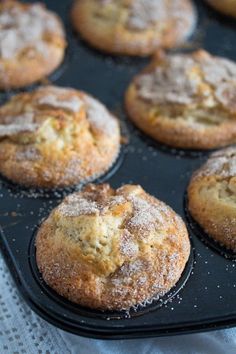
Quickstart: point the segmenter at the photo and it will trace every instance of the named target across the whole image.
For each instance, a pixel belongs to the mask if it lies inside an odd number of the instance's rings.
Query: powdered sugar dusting
[[[59,205],[57,209],[59,213],[60,213],[64,216],[71,217],[76,217],[82,215],[87,215],[96,214],[99,210],[98,204],[94,201],[88,200],[85,198],[79,193],[74,193],[66,198],[63,203]]]
[[[199,62],[201,66],[201,68],[204,74],[204,79],[209,83],[216,87],[223,82],[227,82],[235,81],[236,79],[236,64],[230,60],[223,58],[218,57],[206,56],[204,59]]]
[[[157,1],[153,0],[136,0],[132,2],[128,23],[128,26],[132,29],[140,30],[144,30],[148,28],[149,26],[158,21],[165,21],[167,16],[167,11],[166,0],[161,0]]]
[[[126,223],[128,228],[123,235],[124,239],[128,242],[131,242],[129,228],[136,228],[144,230],[148,232],[153,229],[164,225],[169,215],[169,208],[165,204],[160,202],[157,205],[139,195],[135,195],[135,192],[125,195],[114,194],[110,195],[104,194],[102,197],[92,193],[83,192],[81,193],[75,193],[66,198],[58,208],[58,210],[62,215],[69,216],[76,216],[96,213],[103,214],[112,210],[114,206],[117,206],[129,202],[132,206],[132,214],[128,218]],[[126,212],[124,211],[124,217]]]
[[[202,168],[198,171],[197,176],[206,176],[217,175],[223,178],[234,177],[236,176],[236,149],[235,147],[231,147],[226,149],[225,149],[215,153],[211,155],[211,156]]]
[[[191,33],[195,23],[195,14],[191,4],[187,1],[179,0],[172,1],[162,0],[134,0],[131,5],[128,21],[128,27],[133,30],[138,30],[142,31],[147,29],[154,25],[162,29],[169,25],[173,27],[174,31],[181,32],[176,35],[183,38],[183,33],[186,33],[186,37]]]
[[[7,125],[0,125],[0,137],[7,137],[12,136],[19,133],[28,132],[35,132],[33,131],[37,130],[38,126],[37,124],[28,124],[22,125],[12,124],[12,125],[5,126]]]
[[[23,113],[15,115],[2,115],[0,118],[0,123],[4,124],[5,125],[15,124],[20,125],[29,124],[33,123],[34,119],[34,113],[32,112],[23,112]]]
[[[115,196],[111,196],[110,200],[109,201],[109,205],[110,207],[125,203],[125,198],[123,196],[117,195]]]
[[[133,238],[132,234],[127,230],[124,230],[121,237],[120,244],[120,251],[122,255],[129,257],[133,257],[137,254],[139,249],[137,244]]]
[[[157,206],[150,203],[146,200],[139,196],[132,196],[132,195],[127,198],[132,202],[134,210],[132,218],[129,220],[128,224],[131,228],[135,228],[142,229],[142,231],[149,231],[163,224],[165,221],[163,217],[163,207],[162,208],[160,204],[157,208]],[[166,207],[165,209],[164,207],[164,211],[167,211]]]
[[[74,193],[69,196],[59,205],[58,210],[62,215],[67,216],[76,216],[103,213],[107,211],[113,207],[125,202],[125,197],[117,195],[112,195],[101,200],[94,200],[95,194],[87,193]]]
[[[125,265],[121,267],[121,271],[124,277],[130,277],[135,274],[141,271],[144,267],[144,261],[140,259],[138,259],[131,263],[129,263],[123,264]]]
[[[226,82],[228,83],[223,83],[217,87],[215,92],[215,96],[220,103],[225,107],[229,107],[228,108],[232,113],[236,113],[236,74],[235,77],[235,81],[234,85],[233,83]]]
[[[49,87],[39,89],[38,92],[40,94],[44,94],[36,100],[39,105],[48,105],[57,108],[67,109],[75,113],[79,111],[83,105],[83,101],[77,96],[73,90],[54,86],[47,86]]]
[[[54,14],[45,10],[40,4],[34,4],[25,9],[21,9],[20,6],[3,8],[0,14],[0,57],[3,59],[11,59],[23,50],[27,48],[34,48],[46,57],[47,53],[47,45],[43,38],[43,33],[50,32],[56,33],[62,37],[64,36],[61,26],[59,22]]]
[[[236,112],[236,64],[227,59],[214,57],[205,52],[200,55],[170,55],[166,57],[165,62],[159,65],[151,72],[140,75],[136,80],[136,84],[139,97],[150,102],[162,104],[171,103],[187,105],[191,104],[198,103],[200,98],[206,99],[212,89],[211,100],[215,105],[217,101],[233,113]],[[206,89],[201,93],[200,87],[203,82],[209,85],[209,91],[206,97]]]
[[[26,132],[32,132],[36,131],[39,127],[39,124],[33,122],[34,116],[35,115],[31,112],[26,112],[19,115],[13,116],[4,116],[0,118],[0,122],[4,124],[0,124],[0,137],[9,137],[16,134]]]
[[[84,98],[84,100],[87,105],[87,118],[92,127],[100,132],[104,134],[107,134],[112,136],[117,134],[117,130],[118,126],[116,119],[112,116],[102,104],[92,97],[87,95]]]
[[[195,64],[193,59],[184,55],[174,55],[167,57],[165,66],[159,65],[161,66],[156,67],[155,71],[150,73],[139,76],[136,82],[139,96],[144,99],[156,103],[167,103],[165,102],[184,104],[191,104],[197,92],[198,81],[189,80],[188,73],[193,68]]]

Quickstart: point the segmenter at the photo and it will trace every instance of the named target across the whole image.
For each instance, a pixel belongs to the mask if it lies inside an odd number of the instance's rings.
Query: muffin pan
[[[128,142],[123,148],[122,155],[110,172],[97,181],[107,180],[112,186],[117,187],[124,183],[141,184],[146,191],[167,203],[184,218],[189,228],[192,244],[191,256],[181,279],[175,288],[163,298],[133,309],[129,312],[111,313],[90,310],[74,304],[60,297],[43,282],[35,264],[35,254],[34,239],[37,226],[69,191],[42,192],[44,191],[22,189],[1,178],[0,199],[1,203],[0,220],[1,229],[0,236],[1,247],[20,293],[34,311],[56,326],[77,334],[97,338],[109,339],[146,337],[195,332],[228,327],[236,325],[236,304],[235,300],[236,286],[235,269],[236,265],[234,256],[226,258],[222,253],[224,249],[212,247],[211,243],[201,242],[205,237],[203,231],[195,228],[186,213],[185,191],[191,175],[203,162],[209,153],[177,150],[171,149],[158,144],[138,131],[128,120],[123,107],[124,92],[133,76],[147,64],[148,59],[126,58],[106,56],[92,49],[79,40],[73,33],[68,20],[70,1],[57,2],[47,0],[47,6],[58,13],[66,24],[70,55],[66,59],[66,65],[54,83],[63,86],[69,86],[87,91],[99,99],[121,119],[125,137]],[[217,14],[198,0],[199,20],[198,27],[188,49],[192,50],[202,47],[214,54],[224,56],[236,61],[236,50],[233,46],[236,32],[236,22]],[[2,103],[10,93],[0,95]]]

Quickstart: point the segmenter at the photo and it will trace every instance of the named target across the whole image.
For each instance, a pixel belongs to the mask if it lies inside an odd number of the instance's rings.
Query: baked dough
[[[12,181],[27,186],[50,188],[70,186],[96,178],[108,170],[117,158],[120,147],[120,131],[118,122],[101,103],[83,92],[72,89],[53,86],[44,86],[31,93],[18,94],[0,108],[0,173]]]
[[[75,28],[85,40],[98,49],[115,54],[119,54],[145,56],[151,54],[161,47],[169,48],[177,46],[184,42],[192,33],[195,27],[196,19],[196,12],[190,0],[91,0],[75,0],[72,9],[72,21]]]
[[[190,243],[185,225],[180,217],[167,205],[146,193],[140,186],[130,185],[125,185],[115,191],[107,184],[102,185],[89,185],[79,193],[75,193],[65,198],[63,202],[54,210],[39,228],[36,239],[36,256],[38,267],[46,283],[61,295],[74,302],[91,308],[107,310],[115,310],[128,309],[132,306],[163,295],[171,289],[179,279],[184,269],[190,253]]]
[[[19,88],[33,83],[43,78],[54,71],[61,63],[64,57],[66,45],[64,30],[62,23],[58,16],[52,12],[46,9],[44,5],[40,3],[31,4],[27,4],[12,0],[0,1],[0,89]]]
[[[236,17],[236,0],[207,0],[207,2],[211,5],[217,10],[227,15],[234,16],[232,17]]]
[[[236,147],[231,147],[212,154],[209,159],[193,176],[188,189],[188,202],[190,212],[193,217],[211,237],[226,247],[236,252]]]
[[[159,53],[151,64],[140,74],[134,78],[126,93],[126,107],[131,120],[143,131],[160,142],[174,147],[196,149],[210,149],[233,144],[236,140],[236,64],[228,59],[213,56],[202,50],[189,54],[169,54]]]

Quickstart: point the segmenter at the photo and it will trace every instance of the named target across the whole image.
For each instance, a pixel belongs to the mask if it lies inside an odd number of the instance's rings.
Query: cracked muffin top
[[[117,309],[128,308],[156,296],[160,296],[167,292],[179,279],[189,256],[190,245],[185,225],[179,216],[167,205],[146,193],[140,186],[132,185],[125,185],[115,190],[107,184],[103,185],[89,185],[80,192],[70,195],[55,209],[41,226],[38,232],[36,244],[38,265],[45,281],[58,292],[73,301],[89,307],[108,309]]]
[[[189,54],[169,54],[159,53],[151,64],[140,74],[134,78],[127,92],[126,97],[127,108],[131,118],[144,130],[158,140],[169,145],[184,148],[207,149],[232,144],[236,139],[236,64],[229,59],[213,56],[202,50]]]
[[[138,55],[143,56],[151,54],[161,47],[174,47],[185,41],[193,31],[196,21],[196,12],[190,0],[120,0],[116,1],[112,0],[76,0],[72,8],[72,21],[74,26],[85,40],[99,49],[117,54]],[[92,30],[96,27],[96,31]]]
[[[83,92],[72,89],[53,86],[44,86],[30,93],[24,93],[16,95],[0,108],[0,172],[10,180],[27,186],[44,187],[62,187],[80,183],[94,178],[106,172],[115,160],[119,152],[120,142],[120,133],[118,121],[108,112],[104,106],[95,99]]]
[[[42,78],[50,73],[57,68],[63,59],[66,45],[64,30],[63,26],[58,16],[52,12],[46,9],[44,5],[39,3],[31,4],[26,4],[13,0],[0,2],[0,88],[4,89],[21,87],[32,83]]]

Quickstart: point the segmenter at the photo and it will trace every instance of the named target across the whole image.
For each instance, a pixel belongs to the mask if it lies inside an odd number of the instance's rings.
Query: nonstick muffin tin
[[[15,186],[2,178],[0,186],[0,223],[1,227],[0,238],[1,247],[20,292],[32,309],[45,319],[59,327],[77,334],[91,337],[109,339],[147,337],[185,333],[229,327],[236,325],[236,296],[235,256],[224,250],[209,239],[190,217],[187,212],[186,188],[192,173],[204,162],[209,153],[203,152],[175,150],[158,144],[138,131],[128,120],[123,107],[124,92],[133,76],[145,66],[149,59],[113,57],[97,52],[78,39],[71,29],[69,18],[70,1],[60,1],[47,0],[46,5],[61,16],[66,26],[69,45],[64,64],[50,79],[57,85],[68,86],[84,90],[98,98],[121,119],[123,132],[128,144],[123,146],[119,159],[110,171],[98,181],[108,181],[112,186],[117,187],[124,183],[141,184],[146,191],[167,203],[184,218],[188,226],[192,244],[191,256],[182,277],[176,287],[163,298],[133,309],[129,312],[102,312],[83,308],[68,301],[59,296],[42,281],[35,262],[35,250],[34,241],[37,228],[53,207],[57,205],[63,196],[69,193],[69,190],[52,191],[29,190]],[[236,49],[234,45],[236,36],[236,22],[220,15],[209,8],[202,1],[197,1],[199,16],[198,27],[190,43],[184,50],[194,50],[202,47],[214,54],[224,56],[236,61]],[[5,101],[14,91],[0,94],[1,102]]]

